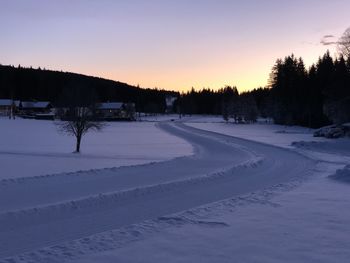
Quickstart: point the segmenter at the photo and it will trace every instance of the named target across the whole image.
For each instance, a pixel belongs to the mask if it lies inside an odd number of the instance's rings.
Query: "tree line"
[[[203,89],[199,91],[195,91],[192,87],[191,91],[182,93],[177,101],[176,107],[179,114],[189,115],[196,114],[211,114],[218,115],[222,114],[224,119],[227,121],[232,117],[237,122],[245,121],[248,122],[253,122],[257,119],[259,112],[258,106],[260,105],[261,98],[264,94],[266,90],[264,89],[260,89],[240,94],[235,86],[227,86],[216,91],[209,89]]]
[[[323,41],[324,45],[336,45],[338,50],[338,57],[334,58],[331,57],[328,50],[320,59],[307,70],[302,58],[297,58],[293,55],[277,60],[272,70],[270,78],[270,95],[267,97],[269,106],[267,110],[268,114],[272,117],[276,123],[291,125],[299,125],[311,127],[319,127],[330,123],[339,124],[350,121],[350,28],[348,28],[338,40],[329,42]]]
[[[293,55],[277,60],[270,75],[269,87],[255,89],[240,94],[235,86],[227,86],[218,90],[204,89],[197,91],[192,88],[190,91],[181,93],[155,89],[144,89],[119,82],[72,73],[10,66],[0,66],[0,98],[10,98],[22,100],[45,100],[60,104],[62,100],[62,94],[67,94],[76,89],[90,91],[94,93],[97,101],[112,101],[135,102],[137,111],[151,113],[164,113],[166,108],[165,101],[166,96],[174,96],[178,98],[174,105],[173,111],[182,114],[209,114],[222,115],[225,120],[232,118],[235,122],[254,122],[259,115],[266,118],[271,118],[278,124],[318,127],[332,123],[350,122],[350,59],[343,56],[332,58],[329,51],[307,70],[302,58],[297,58]]]
[[[181,94],[178,106],[184,114],[221,114],[226,121],[232,118],[236,121],[254,122],[258,115],[267,118],[272,118],[276,124],[293,125],[298,125],[310,127],[318,127],[332,123],[336,124],[350,122],[350,28],[348,28],[338,41],[326,44],[336,44],[340,55],[333,59],[328,50],[314,65],[307,69],[302,58],[297,58],[293,55],[277,60],[271,72],[268,87],[256,89],[239,94],[236,88],[228,86],[217,91],[206,89],[197,92],[192,89],[191,91]]]
[[[319,58],[318,62],[306,70],[303,60],[292,55],[287,57],[283,60],[279,59],[273,68],[270,81],[271,89],[270,93],[271,108],[269,113],[277,123],[291,125],[293,124],[312,127],[317,127],[331,123],[342,123],[350,121],[350,58],[345,59],[342,55],[333,60],[328,51],[323,57]]]
[[[38,69],[30,68],[0,65],[0,98],[5,98],[24,101],[28,100],[41,101],[49,101],[55,104],[60,103],[60,99],[65,93],[79,89],[84,89],[88,92],[93,91],[98,102],[115,101],[126,102],[124,103],[132,102],[136,104],[136,111],[152,113],[164,112],[166,108],[165,100],[166,96],[178,96],[177,92],[148,88],[146,89],[120,82],[79,74],[67,72],[47,70],[39,68]]]
[[[283,59],[278,59],[275,64],[270,75],[269,87],[256,89],[239,94],[236,87],[232,86],[228,86],[222,89],[216,91],[208,89],[204,89],[199,91],[192,90],[181,94],[178,103],[179,111],[183,114],[221,114],[226,121],[231,118],[236,122],[255,122],[258,115],[267,118],[272,118],[276,124],[291,125],[298,125],[310,127],[318,127],[333,123],[342,123],[350,121],[350,57],[346,58],[342,55],[333,59],[328,51],[313,65],[307,70],[302,58],[297,58],[293,55],[288,56]]]

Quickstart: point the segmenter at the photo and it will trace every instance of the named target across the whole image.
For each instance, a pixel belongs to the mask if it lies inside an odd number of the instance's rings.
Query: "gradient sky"
[[[207,87],[215,89],[228,85],[236,85],[240,91],[266,85],[272,67],[276,59],[293,53],[304,58],[307,65],[311,64],[329,48],[332,54],[336,51],[333,46],[323,46],[320,41],[324,35],[340,36],[350,24],[350,0],[158,0],[0,0],[0,64],[6,64],[39,67],[74,72],[103,77],[145,87],[184,90]]]

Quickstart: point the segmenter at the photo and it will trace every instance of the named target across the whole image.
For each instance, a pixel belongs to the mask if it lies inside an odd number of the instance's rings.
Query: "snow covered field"
[[[167,160],[180,156],[192,154],[192,148],[190,144],[181,139],[164,132],[155,127],[155,124],[151,122],[143,123],[128,122],[108,123],[108,125],[103,131],[89,133],[83,138],[82,145],[82,154],[73,154],[75,142],[73,137],[58,133],[53,121],[27,120],[22,119],[10,120],[4,118],[0,118],[0,166],[1,168],[0,179],[20,177],[27,177],[83,170],[107,168],[108,167],[118,167],[128,165],[134,165]]]
[[[149,130],[152,134],[163,134],[164,142],[175,142],[169,147],[164,147],[161,156],[171,157],[188,155],[159,163],[128,167],[107,169],[16,180],[3,180],[0,184],[0,262],[73,262],[77,263],[108,262],[292,262],[347,262],[350,257],[350,204],[350,139],[329,140],[312,137],[312,130],[298,127],[287,127],[267,124],[237,125],[223,123],[220,118],[194,116],[183,118],[185,125],[177,122],[160,122],[154,126],[153,122],[134,123],[134,134],[139,134],[136,130]],[[139,145],[130,155],[147,156],[149,146],[143,138],[125,140]],[[83,154],[107,154],[96,142],[90,152],[87,140]],[[133,137],[129,127],[124,127],[128,138]],[[111,156],[115,152],[106,152]],[[18,146],[17,150],[26,149]]]
[[[328,139],[321,137],[313,137],[314,129],[296,126],[288,126],[269,124],[262,122],[254,124],[242,124],[226,123],[222,121],[220,117],[195,117],[184,120],[188,126],[213,132],[268,144],[296,151],[310,158],[320,161],[343,164],[344,163],[350,163],[350,142],[349,138],[339,139]]]
[[[288,148],[293,148],[291,144],[296,141],[305,141],[324,142],[329,140],[319,137],[313,137],[313,129],[306,128],[295,126],[287,126],[268,124],[263,123],[251,124],[238,124],[219,122],[220,118],[214,118],[214,122],[209,122],[210,119],[206,118],[204,122],[200,122],[201,118],[199,118],[194,121],[190,119],[186,121],[189,126],[228,135],[237,137],[269,144],[281,147]]]

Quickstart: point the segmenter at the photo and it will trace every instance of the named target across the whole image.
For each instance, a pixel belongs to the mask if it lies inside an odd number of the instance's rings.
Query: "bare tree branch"
[[[81,138],[87,133],[91,131],[100,131],[105,127],[105,123],[101,122],[96,114],[97,103],[96,102],[96,97],[93,90],[89,89],[84,89],[78,86],[71,90],[63,94],[61,107],[62,105],[63,109],[59,111],[62,114],[58,117],[62,120],[55,123],[57,127],[58,131],[76,137],[76,145],[75,152],[80,153]]]
[[[350,27],[343,33],[342,37],[338,40],[337,47],[340,54],[347,58],[350,58]]]

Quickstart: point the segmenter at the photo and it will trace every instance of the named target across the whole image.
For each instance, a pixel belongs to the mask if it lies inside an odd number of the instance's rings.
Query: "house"
[[[134,103],[112,102],[106,102],[98,104],[96,111],[97,114],[101,119],[109,121],[118,120],[135,120],[135,105]]]
[[[21,112],[28,113],[49,113],[52,107],[50,102],[46,101],[21,101],[19,107]]]
[[[106,102],[104,103],[100,103],[97,108],[97,114],[102,117],[106,118],[110,118],[119,117],[123,108],[123,103],[121,102]]]
[[[16,110],[17,111],[20,104],[20,101],[16,100],[8,99],[0,99],[0,115],[5,116],[9,116],[10,118],[16,114]]]
[[[47,101],[21,101],[19,107],[19,112],[20,116],[29,118],[48,119],[53,119],[53,115],[51,111],[52,107],[51,103]]]

